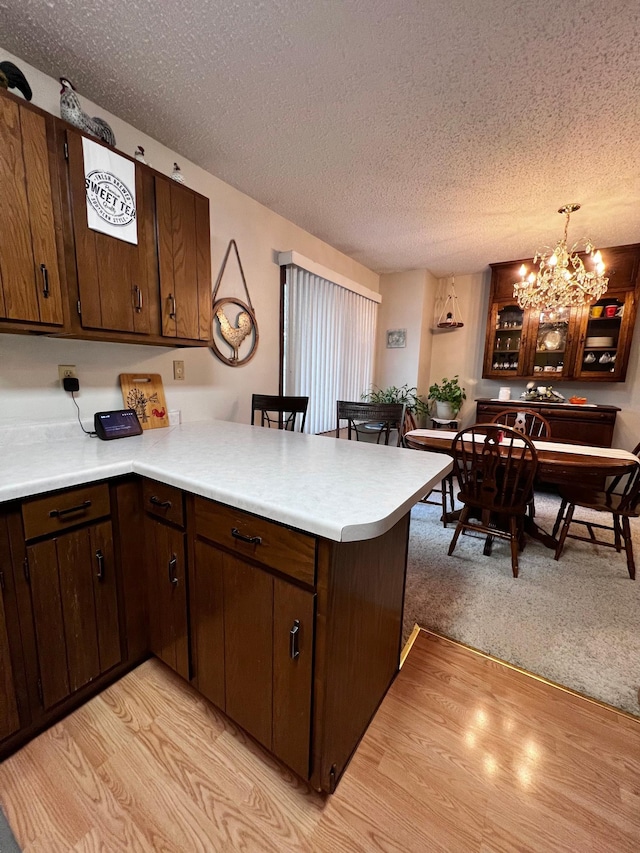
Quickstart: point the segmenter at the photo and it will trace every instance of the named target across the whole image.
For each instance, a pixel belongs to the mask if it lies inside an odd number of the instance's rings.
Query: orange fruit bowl
[[[586,403],[587,399],[586,397],[574,396],[573,396],[569,398],[569,403],[573,404],[582,405]]]

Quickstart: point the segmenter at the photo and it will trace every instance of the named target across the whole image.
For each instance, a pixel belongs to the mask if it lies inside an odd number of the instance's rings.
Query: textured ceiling
[[[570,240],[588,235],[600,246],[640,242],[639,203],[640,191],[640,4],[635,0],[347,0],[181,0],[0,0],[0,41],[4,47],[49,74],[71,78],[80,93],[379,273],[423,267],[438,275],[478,272],[491,262],[529,256],[561,235],[564,220],[555,212],[563,203],[577,201],[584,206],[571,220]]]

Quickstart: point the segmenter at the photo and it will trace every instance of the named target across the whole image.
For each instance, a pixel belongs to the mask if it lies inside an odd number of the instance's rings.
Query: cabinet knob
[[[300,621],[295,619],[289,635],[290,641],[290,658],[294,660],[299,657],[300,653],[299,648],[299,637]]]

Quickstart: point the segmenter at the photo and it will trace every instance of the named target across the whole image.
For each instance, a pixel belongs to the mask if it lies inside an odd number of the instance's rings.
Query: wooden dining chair
[[[462,531],[473,531],[486,534],[484,553],[490,555],[493,537],[510,540],[513,577],[518,577],[518,552],[524,544],[524,518],[531,498],[537,465],[537,452],[531,440],[517,431],[503,424],[474,424],[458,433],[452,441],[453,469],[459,488],[457,499],[464,504],[447,554],[452,555]]]
[[[640,517],[640,443],[633,450],[634,455],[639,456],[639,463],[630,472],[614,477],[603,491],[578,485],[558,486],[561,502],[552,533],[554,538],[562,525],[554,559],[559,560],[567,538],[589,542],[614,549],[620,554],[623,545],[626,555],[628,572],[631,579],[635,580],[635,567],[630,519]],[[598,512],[601,519],[603,515],[611,516],[611,525],[588,519],[573,518],[577,507]],[[582,536],[569,532],[572,524],[585,526],[589,535]],[[606,530],[613,533],[613,542],[597,537],[593,530]]]
[[[392,430],[397,430],[397,445],[401,446],[404,429],[406,405],[402,403],[378,403],[337,401],[337,413],[336,438],[340,438],[341,422],[347,421],[347,438],[359,440],[377,435],[376,443],[388,445]]]
[[[532,438],[547,438],[551,436],[551,427],[548,420],[538,412],[531,409],[524,408],[522,409],[508,409],[498,413],[493,417],[491,422],[505,425],[523,434]]]
[[[441,521],[446,529],[449,516],[449,505],[453,514],[455,508],[455,503],[453,487],[453,477],[451,472],[442,479],[439,486],[435,487],[420,500],[421,503],[436,505],[441,505],[442,509]],[[424,451],[424,448],[411,443],[411,437],[406,434],[417,428],[417,425],[413,413],[407,411],[405,415],[405,420],[402,441],[403,446],[409,449],[416,449]],[[431,500],[431,496],[435,493],[440,495],[440,500]]]
[[[305,396],[288,396],[252,394],[251,424],[255,425],[255,415],[260,412],[260,426],[295,431],[296,425],[296,416],[301,415],[299,422],[299,431],[303,432],[306,419],[309,397]]]

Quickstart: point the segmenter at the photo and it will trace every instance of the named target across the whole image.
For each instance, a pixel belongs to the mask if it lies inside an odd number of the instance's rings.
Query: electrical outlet
[[[77,378],[77,371],[75,365],[58,365],[58,370],[59,378],[61,382],[66,378]]]
[[[184,360],[173,360],[173,366],[174,380],[185,380],[185,375]]]

